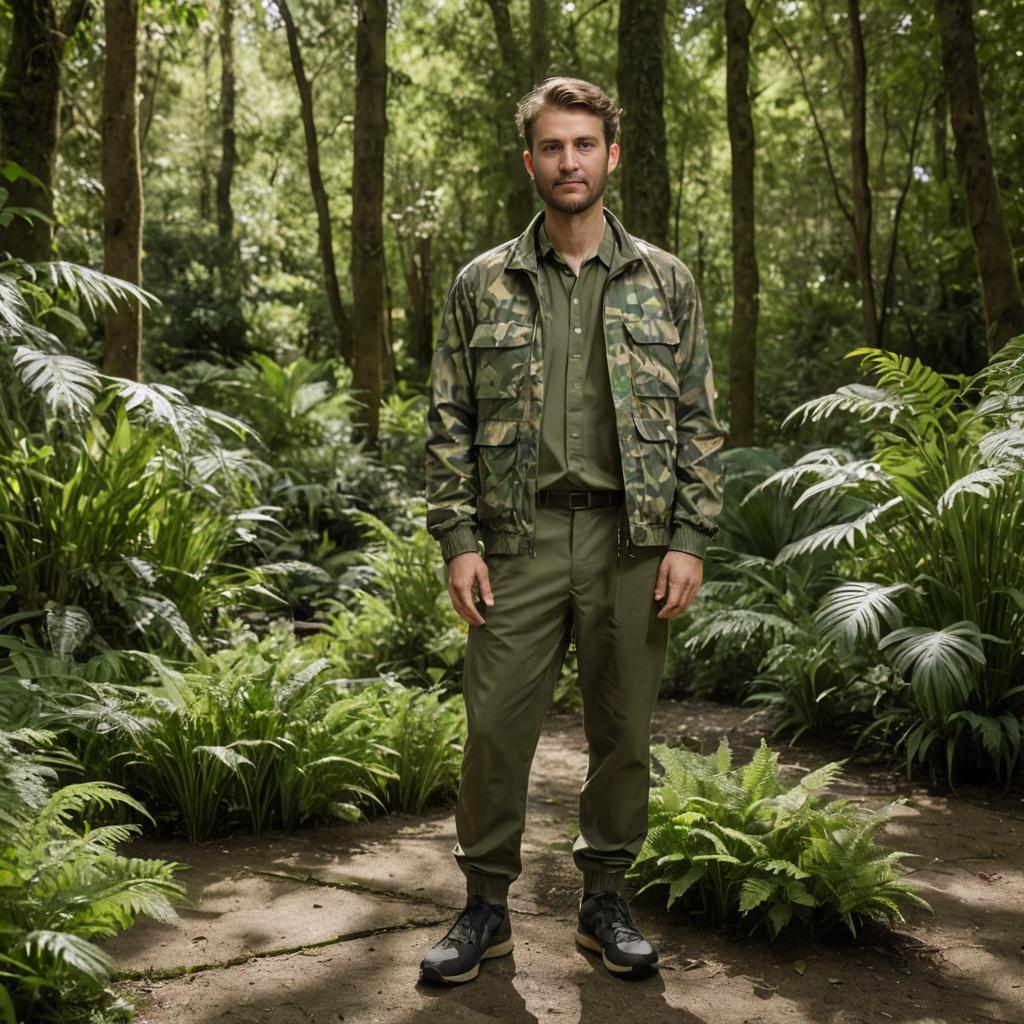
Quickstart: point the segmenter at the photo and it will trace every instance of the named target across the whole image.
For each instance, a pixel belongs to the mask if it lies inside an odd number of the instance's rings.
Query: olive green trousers
[[[664,547],[632,548],[633,554],[619,558],[617,528],[626,525],[621,505],[579,510],[537,507],[535,555],[485,555],[495,604],[477,604],[486,624],[470,627],[463,679],[468,725],[455,818],[457,841],[453,853],[467,881],[467,892],[502,901],[521,870],[520,842],[524,826],[529,773],[542,727],[571,637],[575,637],[589,764],[579,801],[579,832],[572,850],[586,890],[619,889],[647,834],[650,773],[650,725],[665,663],[669,623],[656,617],[661,604],[653,596]]]

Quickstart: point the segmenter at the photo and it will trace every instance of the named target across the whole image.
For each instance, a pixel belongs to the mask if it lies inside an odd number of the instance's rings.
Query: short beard
[[[607,169],[602,176],[601,180],[584,195],[576,198],[560,198],[557,194],[557,185],[552,186],[550,190],[543,186],[538,178],[534,179],[536,190],[542,202],[562,214],[577,215],[586,211],[602,198],[607,184],[608,174]]]

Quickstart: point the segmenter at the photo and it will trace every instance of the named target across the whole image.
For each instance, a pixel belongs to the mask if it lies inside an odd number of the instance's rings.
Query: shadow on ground
[[[850,763],[833,793],[874,807],[905,795],[882,839],[886,844],[916,853],[913,878],[936,915],[911,907],[906,925],[876,944],[831,946],[784,938],[772,946],[761,938],[728,939],[666,909],[653,891],[633,900],[635,915],[662,955],[659,974],[636,982],[615,978],[572,941],[579,879],[566,846],[576,819],[578,791],[586,769],[585,741],[577,717],[553,714],[548,721],[533,770],[522,876],[510,895],[516,948],[510,956],[486,962],[477,981],[448,989],[418,982],[418,962],[426,948],[445,931],[464,900],[462,882],[451,853],[455,835],[451,812],[201,844],[136,842],[132,855],[166,857],[194,865],[185,878],[193,902],[176,929],[145,922],[108,944],[137,1000],[139,1021],[151,1024],[294,1024],[461,1022],[644,1024],[971,1024],[1024,1021],[1024,989],[1021,985],[1024,860],[1018,829],[1024,828],[1021,800],[977,789],[955,799],[906,782],[898,773]],[[726,734],[739,759],[758,746],[765,719],[760,713],[696,700],[662,701],[655,716],[655,738],[713,749]],[[826,751],[806,747],[785,750],[782,759],[795,775],[830,759]]]

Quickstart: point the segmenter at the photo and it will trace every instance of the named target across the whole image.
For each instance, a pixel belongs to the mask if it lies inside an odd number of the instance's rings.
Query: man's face
[[[523,155],[527,170],[534,178],[538,194],[545,205],[565,214],[580,214],[600,199],[604,192],[609,174],[617,165],[620,147],[615,143],[608,147],[605,141],[603,121],[585,109],[546,107],[534,121],[532,150],[526,150]]]

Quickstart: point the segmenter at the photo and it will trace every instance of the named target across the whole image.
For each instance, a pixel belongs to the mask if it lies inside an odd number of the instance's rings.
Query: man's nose
[[[575,147],[567,146],[562,149],[561,153],[560,168],[564,171],[570,171],[576,169],[579,165],[578,156],[574,148]]]

